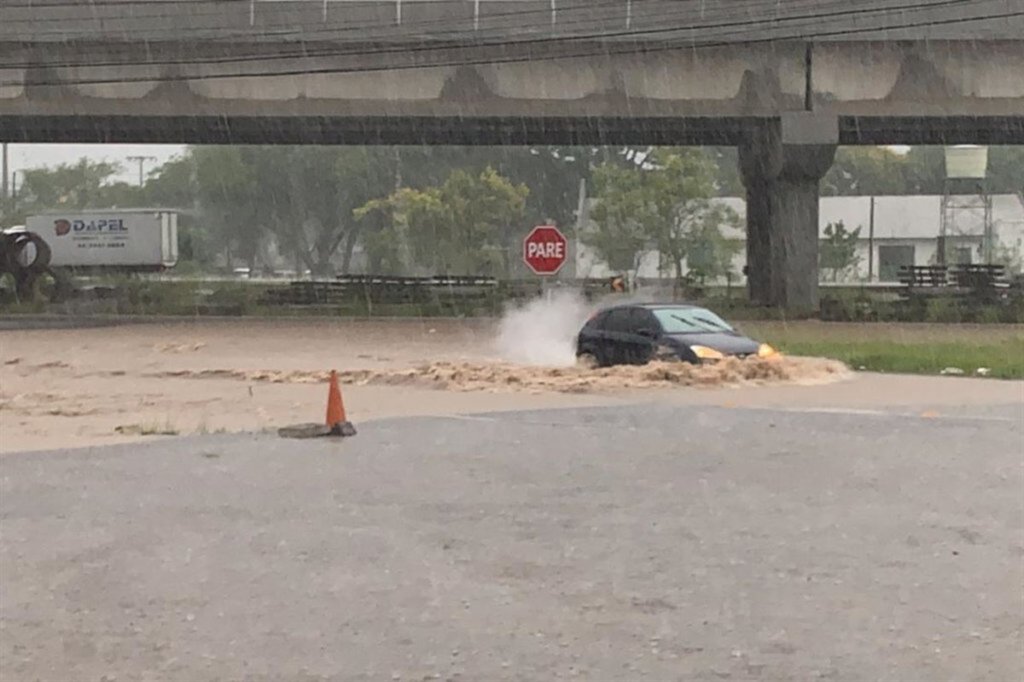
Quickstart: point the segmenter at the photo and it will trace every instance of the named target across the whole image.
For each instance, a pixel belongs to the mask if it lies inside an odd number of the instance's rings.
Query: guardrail
[[[285,285],[269,288],[263,298],[264,304],[306,306],[342,305],[355,303],[398,304],[424,304],[433,303],[486,304],[537,297],[543,293],[545,283],[537,279],[498,280],[492,277],[459,276],[408,277],[369,275],[342,275],[330,280],[294,280]],[[556,289],[573,289],[582,291],[585,297],[591,298],[615,292],[612,278],[589,279],[553,280],[547,286]]]
[[[915,266],[901,266],[898,277],[903,285],[902,297],[910,299],[942,296],[964,297],[989,301],[1004,297],[1011,289],[1011,283],[1006,274],[1006,266],[993,264],[962,264],[953,266],[939,265]]]

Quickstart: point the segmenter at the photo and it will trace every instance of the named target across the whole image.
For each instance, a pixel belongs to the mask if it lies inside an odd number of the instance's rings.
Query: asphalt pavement
[[[871,680],[1007,680],[1024,678],[1021,627],[1024,616],[1024,496],[1021,405],[957,414],[757,409],[656,405],[408,419],[361,423],[359,436],[341,441],[289,441],[270,434],[194,437],[100,448],[7,455],[0,460],[0,680],[310,681],[315,680]]]

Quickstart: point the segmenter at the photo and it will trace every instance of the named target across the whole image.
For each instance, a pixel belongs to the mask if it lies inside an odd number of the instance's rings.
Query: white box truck
[[[178,260],[177,212],[164,209],[122,209],[100,210],[91,209],[29,216],[24,228],[41,236],[51,248],[51,267],[139,270],[160,270],[174,266]]]

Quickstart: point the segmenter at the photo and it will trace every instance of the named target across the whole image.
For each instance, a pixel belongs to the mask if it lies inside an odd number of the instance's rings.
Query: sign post
[[[541,225],[533,228],[523,241],[523,262],[537,275],[543,277],[542,284],[542,291],[547,294],[546,280],[550,277],[556,275],[566,262],[568,255],[568,241],[559,229],[553,225]]]

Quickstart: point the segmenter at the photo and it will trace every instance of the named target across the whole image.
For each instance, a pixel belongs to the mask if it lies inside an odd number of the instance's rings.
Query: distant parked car
[[[755,356],[764,358],[776,355],[776,351],[770,346],[742,335],[715,313],[702,307],[676,304],[630,304],[611,307],[599,311],[584,325],[577,338],[577,357],[581,364],[597,367],[624,364],[644,364],[653,360],[679,360],[692,363],[715,361],[728,356],[742,357]]]

